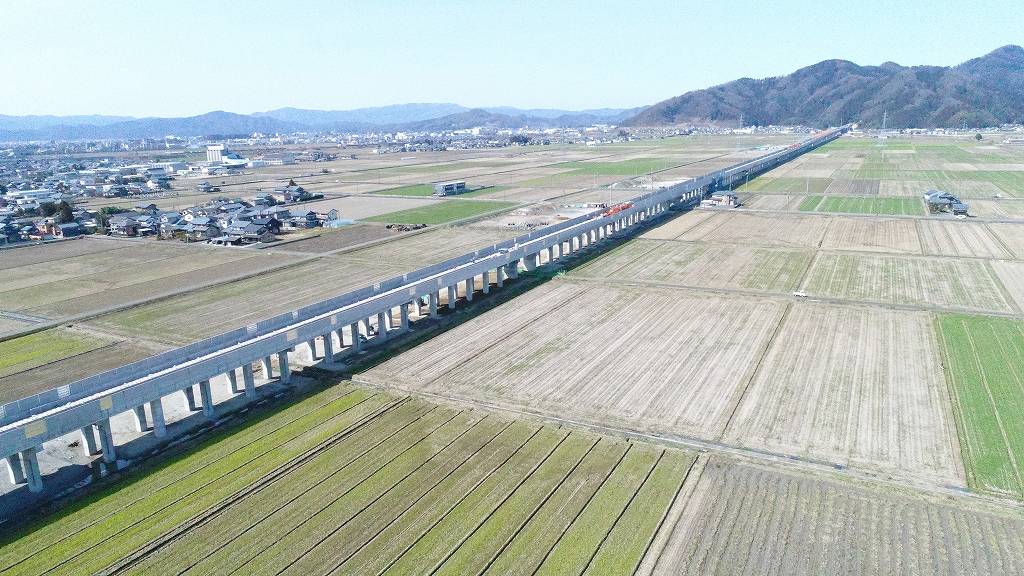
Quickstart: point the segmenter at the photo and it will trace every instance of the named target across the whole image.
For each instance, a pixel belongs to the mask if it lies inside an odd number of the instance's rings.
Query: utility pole
[[[887,124],[887,110],[885,110],[883,115],[882,128],[883,132],[886,128]]]

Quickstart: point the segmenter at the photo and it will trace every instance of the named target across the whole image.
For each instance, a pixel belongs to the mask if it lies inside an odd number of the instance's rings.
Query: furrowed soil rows
[[[821,245],[822,249],[912,254],[921,254],[921,247],[914,221],[908,220],[850,218],[837,217],[833,220],[825,235]]]
[[[446,413],[451,417],[439,427],[351,490],[337,494],[324,494],[320,501],[314,504],[313,515],[305,519],[294,530],[275,534],[271,532],[274,537],[264,541],[263,550],[240,567],[238,571],[245,574],[278,574],[297,566],[300,559],[307,558],[312,562],[317,556],[316,547],[327,539],[336,529],[343,527],[365,508],[409,478],[437,455],[451,446],[473,429],[480,420],[480,416],[466,413],[457,414],[447,409],[437,409],[442,413]],[[274,525],[264,527],[273,531]]]
[[[948,367],[947,376],[955,397],[954,405],[958,419],[962,449],[969,482],[972,487],[1011,495],[1020,498],[1024,497],[1024,378],[1020,370],[1024,363],[1024,321],[981,316],[945,315],[937,319]]]
[[[307,305],[400,274],[400,268],[387,264],[385,260],[375,263],[348,260],[341,257],[325,257],[317,260],[249,279],[214,286],[99,317],[89,322],[125,335],[140,335],[156,341],[180,345],[232,329]]]
[[[1024,263],[1019,262],[993,261],[991,264],[1001,282],[1021,310],[1024,310]]]
[[[450,555],[515,492],[527,480],[539,474],[538,478],[550,475],[551,468],[561,467],[557,460],[564,459],[567,451],[572,451],[576,441],[562,449],[569,432],[546,427],[535,436],[511,459],[496,472],[479,485],[438,521],[410,547],[401,552],[379,570],[363,572],[379,574],[384,573],[396,575],[429,574]],[[387,551],[373,561],[378,568],[392,551]],[[535,487],[540,480],[534,480],[530,485]]]
[[[799,247],[817,247],[820,242],[831,219],[827,217],[789,214],[775,214],[771,215],[739,212],[716,212],[714,217],[706,220],[695,227],[678,236],[679,240],[693,241],[755,243]]]
[[[802,198],[799,196],[776,194],[754,194],[749,196],[742,201],[743,206],[763,210],[777,210],[781,211],[790,210],[797,210]]]
[[[985,258],[1011,258],[1015,255],[1008,252],[999,241],[989,230],[985,224],[951,221],[917,220],[925,253],[933,255],[978,257]]]
[[[784,310],[784,303],[771,300],[702,295],[676,290],[628,287],[575,287],[574,292],[560,286],[540,295],[553,305],[552,293],[572,294],[573,306],[541,306],[530,293],[377,366],[358,378],[440,394],[636,429],[648,429],[714,438],[720,435],[746,381]]]
[[[21,246],[15,249],[6,249],[1,252],[0,265],[0,270],[7,270],[25,266],[33,266],[44,262],[53,263],[63,259],[70,259],[90,254],[95,254],[124,248],[126,244],[102,239],[82,238],[31,246]]]
[[[743,399],[723,438],[728,442],[847,465],[885,469],[942,483],[962,484],[963,479],[956,434],[929,313],[880,310],[871,308],[794,304]]]
[[[636,494],[661,456],[662,451],[640,445],[634,445],[585,508],[569,527],[536,572],[538,576],[562,576],[583,574],[593,555]]]
[[[638,239],[588,264],[572,275],[605,280],[624,280],[709,288],[745,289],[772,292],[790,292],[796,289],[811,260],[811,253],[806,251],[760,248],[724,244],[686,243],[676,241],[660,242]]]
[[[993,223],[988,225],[989,229],[996,234],[1002,243],[1009,248],[1018,259],[1024,259],[1024,227],[1018,224],[998,223]]]
[[[332,415],[343,415],[353,407],[362,407],[346,416],[342,420],[374,406],[382,406],[387,397],[376,397],[366,392],[336,388],[318,394],[241,428],[228,427],[208,438],[188,454],[174,461],[151,468],[142,467],[128,484],[113,486],[78,502],[70,508],[62,511],[59,517],[42,519],[4,536],[3,541],[11,542],[0,548],[0,572],[32,573],[28,563],[58,563],[83,550],[75,547],[74,542],[106,538],[107,525],[127,529],[126,517],[139,521],[170,503],[180,502],[214,480],[237,475],[282,446],[303,436],[310,436],[309,427],[312,423],[328,421]],[[222,487],[208,486],[206,490]]]
[[[889,490],[855,487],[832,481],[712,458],[706,467],[677,524],[669,528],[672,534],[653,571],[656,576],[683,575],[832,574],[935,576],[946,574],[979,574],[1008,575],[1024,573],[1024,522],[1019,513],[955,506]]]
[[[516,421],[500,436],[501,440],[493,449],[483,450],[474,455],[461,469],[444,480],[412,506],[402,512],[398,518],[381,531],[369,535],[372,539],[335,569],[335,573],[377,574],[412,546],[437,523],[441,520],[475,489],[502,472],[518,455],[522,456],[529,447],[545,437],[536,426]]]
[[[642,238],[660,240],[668,240],[675,239],[689,230],[718,215],[717,213],[709,210],[692,210],[681,215],[646,232],[640,236]]]
[[[434,410],[422,403],[407,403],[391,411],[386,419],[376,420],[316,458],[249,498],[241,501],[207,523],[197,527],[148,558],[132,571],[141,574],[159,574],[163,566],[174,565],[183,573],[234,570],[277,540],[274,536],[291,529],[320,507],[323,499],[351,489],[449,419],[452,414]]]
[[[633,574],[636,570],[667,513],[686,476],[687,471],[693,463],[694,457],[680,452],[666,451],[639,491],[602,544],[584,573],[593,576],[608,574]]]
[[[812,266],[804,285],[808,294],[845,299],[957,309],[1002,312],[1013,312],[1012,307],[1005,297],[991,268],[984,261],[902,256],[841,254],[837,253],[819,253]]]
[[[617,466],[628,448],[626,442],[602,440],[573,473],[565,479],[558,488],[520,529],[518,533],[490,565],[485,573],[494,575],[513,574],[528,576],[533,574],[550,551],[560,539],[574,518],[579,514]]]

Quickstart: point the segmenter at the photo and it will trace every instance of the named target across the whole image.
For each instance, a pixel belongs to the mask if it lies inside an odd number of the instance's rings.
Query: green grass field
[[[694,459],[690,453],[467,410],[340,386],[326,389],[276,411],[258,409],[249,423],[225,426],[184,454],[159,464],[144,464],[116,482],[54,514],[0,534],[0,574],[102,574],[144,549],[127,573],[165,575],[169,568],[191,574],[431,574],[499,573],[504,574],[633,574],[681,486]]]
[[[57,329],[51,329],[0,342],[0,377],[26,370],[102,347],[109,342],[80,333]]]
[[[380,195],[406,196],[411,197],[428,197],[433,195],[434,191],[433,185],[429,184],[416,184],[372,192],[371,194]]]
[[[438,225],[479,215],[515,206],[515,202],[489,201],[475,201],[455,199],[451,199],[428,206],[398,211],[369,218],[365,221],[401,224],[419,224]]]
[[[799,210],[813,212],[870,214],[887,215],[925,215],[924,207],[921,201],[916,198],[886,197],[854,197],[832,196],[810,196],[802,201],[799,206]]]
[[[1019,498],[1024,497],[1024,483],[1022,479],[1024,460],[1024,321],[984,316],[941,315],[937,321],[945,358],[947,378],[952,391],[960,438],[961,449],[969,483],[972,488],[1010,494]]]
[[[412,197],[429,197],[433,196],[434,190],[433,184],[417,184],[373,192],[370,194],[381,195],[401,196]],[[507,186],[488,186],[457,195],[458,198],[472,198],[487,195],[507,189]]]
[[[807,193],[816,194],[823,193],[832,181],[826,178],[803,178],[781,177],[760,177],[753,179],[736,189],[745,192],[761,192],[784,193],[803,194]]]
[[[591,161],[580,161],[563,164],[558,167],[570,167],[574,169],[574,174],[624,176],[638,176],[668,169],[680,164],[680,160],[660,158],[640,158],[613,162]]]

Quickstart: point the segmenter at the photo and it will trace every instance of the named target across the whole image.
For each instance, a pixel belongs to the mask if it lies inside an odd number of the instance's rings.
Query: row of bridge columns
[[[277,352],[277,377],[280,383],[287,384],[292,380],[289,353],[302,354],[310,365],[321,361],[327,367],[336,366],[340,356],[358,353],[367,345],[385,341],[410,329],[412,305],[418,318],[438,318],[442,293],[449,309],[455,309],[459,289],[462,284],[465,300],[470,303],[478,287],[475,275],[397,306],[398,321],[394,319],[395,308],[379,312],[375,315],[338,328],[292,348]],[[651,208],[635,212],[555,243],[518,260],[481,273],[479,288],[484,295],[489,293],[493,282],[500,289],[507,280],[518,278],[520,268],[530,271],[590,246],[667,209],[665,205],[659,204]],[[81,429],[81,447],[87,456],[101,455],[104,462],[114,464],[118,458],[109,417]],[[42,482],[37,457],[42,446],[30,448],[5,458],[11,482],[27,485],[31,492],[42,491]],[[226,377],[232,395],[241,395],[250,400],[256,398],[254,366],[257,362],[265,379],[275,378],[271,355],[227,372]],[[154,437],[161,438],[167,435],[162,398],[148,402],[149,414],[144,404],[131,409],[137,432],[152,431]],[[202,413],[212,420],[217,414],[210,380],[203,380],[180,389],[189,411]],[[324,350],[321,357],[318,348]]]

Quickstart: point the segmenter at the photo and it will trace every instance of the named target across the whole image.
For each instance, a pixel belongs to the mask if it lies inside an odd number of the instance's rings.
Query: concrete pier
[[[21,457],[25,477],[30,492],[35,493],[41,492],[43,488],[42,479],[37,458],[37,453],[41,447],[33,447],[25,449],[21,453]]]
[[[166,436],[166,427],[162,403],[160,398],[149,403],[153,424],[152,428],[155,438],[161,438]]]
[[[400,314],[400,318],[399,329],[403,332],[407,331],[410,327],[409,312],[410,303],[406,303],[399,306]]]
[[[289,384],[291,381],[291,374],[287,350],[278,352],[278,358],[280,374],[280,382],[284,384]],[[251,396],[255,396],[255,389],[251,395]]]
[[[231,370],[227,372],[227,376],[230,384],[230,389],[232,393],[238,393],[242,391],[239,386],[237,375],[237,370]]]
[[[186,402],[189,410],[194,411],[198,411],[200,408],[199,404],[196,401],[193,386],[190,385],[182,390],[186,398]]]
[[[465,294],[467,302],[473,301],[473,296],[475,289],[475,281],[472,277],[465,280]]]
[[[100,454],[101,450],[98,444],[93,426],[89,425],[81,429],[80,432],[82,436],[82,446],[85,456],[90,457]]]
[[[209,380],[204,380],[199,382],[199,386],[202,403],[202,408],[205,416],[209,418],[213,418],[215,414],[214,410],[212,394],[211,388],[211,384]]]
[[[361,336],[358,322],[350,324],[350,333],[352,340],[351,346],[353,350],[357,352],[361,350],[362,344],[360,337]]]
[[[107,463],[112,463],[116,462],[116,453],[115,446],[112,434],[111,424],[109,419],[104,419],[95,424],[99,437],[103,460]]]
[[[448,300],[447,304],[448,308],[454,310],[456,306],[457,294],[457,286],[453,285],[448,287]]]
[[[324,364],[330,366],[334,364],[334,345],[331,333],[328,333],[322,336],[324,349]]]
[[[261,359],[261,365],[264,376],[264,378],[269,379],[273,377],[272,365],[270,355]]]
[[[503,287],[506,274],[506,266],[499,266],[496,270],[495,274],[496,276],[496,284],[498,288]]]
[[[252,363],[247,363],[242,366],[243,384],[245,395],[250,399],[255,397],[254,373]]]
[[[490,290],[490,272],[491,271],[487,270],[482,273],[482,292],[485,294],[489,294]]]
[[[138,406],[132,409],[134,417],[135,424],[137,432],[146,432],[148,429],[148,420],[144,406]]]
[[[20,453],[18,453],[8,456],[4,459],[7,466],[8,474],[10,480],[12,484],[23,484],[27,481]]]
[[[439,296],[437,292],[431,292],[428,297],[428,304],[429,314],[431,318],[435,318],[439,317],[438,308],[439,300]]]
[[[377,333],[378,337],[385,341],[388,337],[388,325],[387,318],[388,314],[382,311],[378,313],[377,318]]]

